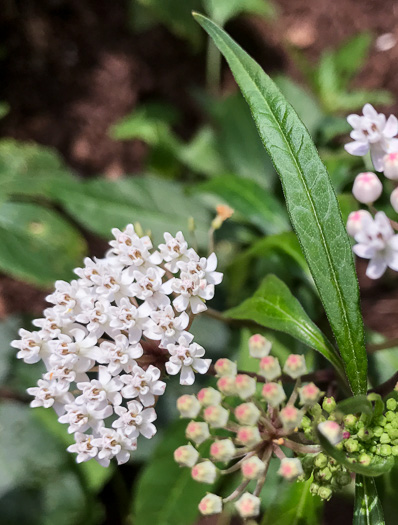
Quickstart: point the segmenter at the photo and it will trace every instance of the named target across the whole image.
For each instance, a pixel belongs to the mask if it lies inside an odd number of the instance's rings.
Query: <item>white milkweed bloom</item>
[[[171,344],[167,346],[167,348],[171,357],[166,364],[166,369],[169,375],[175,375],[180,373],[180,384],[185,385],[193,385],[195,378],[195,372],[202,374],[206,373],[210,367],[211,359],[202,359],[206,351],[201,346],[196,343],[189,344],[193,337],[181,336],[178,341],[178,344]]]

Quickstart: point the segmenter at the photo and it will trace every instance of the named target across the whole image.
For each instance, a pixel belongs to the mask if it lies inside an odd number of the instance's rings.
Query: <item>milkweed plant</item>
[[[306,128],[269,77],[219,26],[201,15],[194,15],[224,56],[250,108],[260,136],[281,180],[291,222],[299,241],[335,339],[333,344],[310,319],[283,283],[273,275],[267,276],[258,291],[240,305],[217,317],[224,321],[238,320],[287,332],[322,354],[333,368],[339,387],[332,392],[326,383],[317,384],[318,375],[307,370],[306,355],[292,353],[282,362],[273,352],[273,344],[260,333],[253,333],[246,342],[252,371],[241,370],[227,352],[212,364],[203,347],[196,342],[190,329],[196,318],[205,312],[224,276],[217,269],[217,254],[205,256],[189,245],[181,232],[164,232],[164,242],[156,246],[130,224],[123,230],[113,229],[109,249],[104,258],[85,259],[72,282],[57,281],[47,300],[51,305],[33,324],[38,330],[19,330],[20,338],[11,344],[18,350],[17,357],[29,365],[43,360],[46,371],[28,391],[33,398],[30,406],[52,408],[75,442],[67,448],[79,462],[96,461],[104,467],[133,459],[140,442],[156,435],[157,404],[160,396],[167,396],[167,382],[175,380],[192,389],[178,398],[177,409],[186,422],[185,439],[174,452],[175,461],[190,472],[193,480],[213,487],[217,479],[230,476],[233,486],[226,496],[211,490],[199,502],[199,511],[205,516],[224,512],[226,508],[244,518],[255,518],[267,513],[260,502],[271,462],[276,462],[278,475],[288,483],[302,483],[313,497],[327,500],[350,484],[355,483],[354,524],[381,524],[385,521],[373,478],[390,471],[398,454],[398,374],[372,391],[368,391],[367,357],[353,253],[370,261],[365,274],[372,279],[380,278],[388,267],[398,272],[398,224],[375,204],[383,192],[383,180],[398,182],[398,120],[392,114],[388,119],[367,103],[361,115],[349,115],[352,142],[345,144],[348,154],[365,157],[365,166],[369,167],[368,152],[375,172],[366,170],[355,178],[352,193],[362,208],[350,214],[345,228],[331,181]],[[234,211],[221,205],[209,233],[210,239]],[[398,213],[398,188],[384,187],[390,194],[392,208]],[[197,374],[207,378],[208,385],[191,393]]]

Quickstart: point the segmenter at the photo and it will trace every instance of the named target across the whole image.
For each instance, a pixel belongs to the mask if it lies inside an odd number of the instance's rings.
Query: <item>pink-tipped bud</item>
[[[186,429],[186,437],[190,440],[197,444],[200,444],[210,437],[210,433],[207,423],[201,422],[191,421],[188,425]]]
[[[292,405],[288,405],[281,410],[279,416],[285,430],[291,430],[299,426],[303,417],[302,412]]]
[[[204,411],[203,416],[206,422],[213,428],[221,428],[225,427],[228,421],[229,415],[229,411],[224,408],[220,405],[212,405],[207,407],[206,407]]]
[[[366,210],[356,210],[358,211],[351,212],[348,217],[346,228],[348,233],[351,237],[355,237],[356,234],[362,231],[363,227],[362,225],[364,217],[372,218],[371,214]]]
[[[222,512],[222,499],[220,496],[210,493],[208,493],[200,502],[198,506],[199,510],[202,515],[210,515],[217,514]]]
[[[211,484],[215,481],[217,474],[217,470],[214,464],[210,460],[206,460],[197,464],[193,467],[191,471],[191,475],[194,480],[199,482]]]
[[[261,502],[259,498],[255,496],[250,493],[246,492],[235,502],[235,506],[241,518],[246,518],[255,517],[259,515]]]
[[[383,160],[384,166],[384,175],[388,178],[392,180],[398,180],[398,154],[397,152],[393,152],[386,155]]]
[[[300,404],[309,406],[313,405],[318,402],[321,395],[321,390],[312,382],[305,385],[299,389],[300,400]]]
[[[257,423],[260,416],[260,411],[254,403],[248,402],[250,403],[244,403],[236,407],[234,413],[236,418],[240,424],[245,425],[249,425],[251,426]]]
[[[237,364],[232,361],[226,358],[219,358],[214,365],[216,373],[219,376],[235,376],[237,373]]]
[[[236,395],[235,377],[231,376],[222,376],[217,382],[217,387],[220,392],[227,396]]]
[[[303,474],[302,464],[298,458],[283,458],[281,461],[280,467],[277,473],[288,480],[292,480],[298,477]]]
[[[183,466],[192,467],[195,465],[199,457],[198,451],[190,444],[178,447],[174,453],[174,458],[176,462]]]
[[[207,387],[209,388],[204,388],[199,391],[197,395],[197,399],[198,399],[202,406],[217,405],[221,403],[222,398],[221,393],[217,390],[211,387]]]
[[[258,427],[252,426],[243,426],[238,429],[237,435],[237,439],[240,443],[246,447],[251,447],[261,442],[262,440]]]
[[[292,378],[295,379],[299,378],[307,372],[307,370],[304,356],[297,354],[290,354],[286,361],[284,366],[283,371]]]
[[[241,399],[246,399],[254,395],[256,391],[256,380],[252,377],[245,374],[238,374],[235,378],[235,384],[236,392]]]
[[[272,342],[268,340],[260,334],[255,334],[249,338],[249,352],[251,357],[256,358],[261,358],[266,356],[269,354],[272,347]]]
[[[261,359],[260,364],[260,368],[259,373],[263,376],[269,381],[272,381],[277,378],[281,375],[281,368],[278,359],[272,356],[266,356]]]
[[[286,399],[286,395],[281,385],[277,383],[270,382],[265,384],[262,389],[262,395],[270,406],[276,407],[282,403]]]
[[[352,192],[355,198],[360,202],[366,204],[372,203],[376,201],[382,194],[383,186],[380,180],[377,175],[371,172],[359,173],[355,179],[352,190]]]
[[[181,416],[185,418],[196,418],[200,412],[201,406],[195,395],[187,395],[180,396],[177,401],[177,408]]]
[[[241,466],[241,471],[244,478],[252,480],[256,480],[260,478],[263,473],[265,469],[265,465],[263,461],[259,457],[255,456],[248,459],[243,462]]]
[[[211,445],[210,449],[210,453],[212,457],[215,461],[228,462],[232,459],[236,452],[236,449],[231,439],[224,439],[216,441]]]
[[[334,421],[328,421],[321,422],[318,426],[318,430],[329,440],[331,444],[335,445],[342,441],[343,437],[342,431],[339,425]]]
[[[394,210],[398,213],[398,187],[394,189],[391,194],[390,199],[391,204]]]

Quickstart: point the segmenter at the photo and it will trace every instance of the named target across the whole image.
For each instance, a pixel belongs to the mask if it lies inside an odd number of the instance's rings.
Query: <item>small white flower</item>
[[[141,338],[143,329],[144,329],[148,320],[148,316],[151,310],[146,304],[137,307],[132,304],[129,299],[124,297],[120,301],[118,306],[111,306],[109,312],[111,317],[110,326],[114,330],[113,335],[116,335],[119,330],[128,331],[130,343],[138,343]]]
[[[18,333],[21,339],[15,340],[11,342],[11,346],[18,349],[17,358],[19,359],[23,359],[26,364],[33,364],[47,358],[50,352],[47,344],[43,338],[40,332],[30,332],[24,329],[20,329]]]
[[[189,344],[193,336],[181,336],[178,340],[178,344],[169,344],[167,348],[171,357],[166,364],[167,373],[174,376],[180,372],[180,384],[185,385],[192,385],[195,380],[195,373],[204,374],[208,371],[211,361],[210,359],[202,359],[206,351],[199,345],[195,343]]]
[[[387,217],[384,212],[378,212],[375,216],[374,220],[370,217],[365,216],[362,220],[362,229],[355,236],[355,240],[359,243],[353,246],[354,253],[358,256],[370,260],[366,273],[369,278],[374,279],[380,278],[388,267],[398,272],[398,235],[395,234]]]
[[[161,256],[166,263],[165,267],[173,273],[179,272],[178,271],[177,263],[181,261],[188,261],[189,259],[187,255],[188,245],[181,231],[179,231],[174,238],[170,233],[164,233],[165,244],[160,244],[158,247]]]
[[[135,359],[137,359],[143,355],[143,350],[140,344],[131,345],[127,337],[122,334],[115,337],[115,342],[105,341],[101,343],[100,348],[103,354],[97,359],[100,363],[108,365],[108,371],[113,375],[117,375],[122,371],[130,372],[135,364],[136,364]]]
[[[179,295],[173,301],[174,308],[179,312],[185,311],[190,306],[193,314],[201,313],[207,309],[205,301],[213,298],[214,294],[214,285],[207,283],[206,279],[201,279],[197,273],[193,275],[182,271],[179,278],[174,278],[163,284],[163,291],[167,294],[174,292]]]
[[[46,300],[54,305],[54,310],[58,312],[60,315],[67,316],[72,315],[78,303],[78,297],[82,298],[85,293],[76,280],[69,283],[59,280],[55,282],[55,291],[46,297]]]
[[[112,415],[113,411],[111,406],[109,405],[104,408],[99,410],[87,405],[77,405],[76,403],[66,404],[65,407],[66,413],[59,418],[59,422],[64,423],[69,425],[67,433],[84,432],[91,427],[96,432],[102,425],[104,419]]]
[[[354,182],[352,190],[353,196],[360,202],[366,204],[370,204],[376,201],[382,194],[383,186],[379,178],[374,173],[370,172],[365,172],[357,175]]]
[[[108,467],[111,459],[115,457],[119,465],[127,462],[130,458],[131,452],[137,449],[137,444],[136,439],[127,436],[113,429],[103,427],[99,429],[100,437],[93,439],[91,443],[94,447],[97,447],[99,451],[96,459],[103,467]]]
[[[223,277],[222,273],[215,271],[217,266],[217,258],[215,253],[213,253],[206,259],[205,257],[199,258],[199,256],[192,248],[189,252],[189,259],[187,262],[181,261],[177,265],[183,273],[189,274],[193,276],[197,275],[201,279],[205,279],[208,284],[217,285],[221,283]]]
[[[122,404],[122,398],[120,391],[123,386],[123,384],[119,376],[113,378],[105,366],[99,366],[99,372],[98,379],[93,379],[88,382],[78,382],[77,387],[82,393],[75,401],[77,405],[86,404],[91,404],[95,409],[104,408],[109,403],[116,406]]]
[[[120,417],[113,422],[112,426],[120,431],[128,437],[135,438],[140,434],[149,439],[153,437],[156,433],[156,428],[152,422],[156,420],[157,416],[155,410],[152,408],[144,408],[140,402],[135,400],[128,402],[127,407],[115,407],[115,413]]]
[[[160,376],[160,370],[152,365],[150,365],[145,371],[137,365],[134,365],[131,374],[121,376],[121,380],[126,386],[123,387],[122,392],[123,396],[127,398],[134,398],[138,397],[144,406],[152,406],[155,402],[155,396],[163,395],[166,385],[164,382],[159,380]]]
[[[110,305],[109,300],[87,296],[80,302],[80,313],[76,315],[76,321],[79,323],[84,324],[89,332],[95,334],[96,337],[101,337],[106,330],[110,319]]]
[[[65,325],[71,323],[69,319],[64,318],[52,308],[49,308],[44,310],[45,317],[40,319],[33,320],[32,323],[35,326],[40,328],[39,332],[42,339],[47,341],[56,338],[63,332],[63,328]]]
[[[352,114],[347,117],[347,121],[353,127],[353,131],[349,134],[354,141],[345,145],[346,151],[352,155],[363,156],[370,150],[373,164],[377,171],[383,171],[384,168],[383,159],[386,153],[397,150],[397,139],[394,139],[398,132],[398,122],[395,116],[391,114],[387,121],[384,114],[378,114],[371,104],[366,104],[363,108],[363,116]]]
[[[83,329],[77,328],[70,331],[73,338],[67,335],[61,334],[57,340],[54,340],[49,343],[53,353],[49,361],[55,365],[60,364],[78,372],[88,372],[94,365],[96,360],[99,356],[99,349],[96,345],[98,339],[93,335],[88,333]]]
[[[153,268],[149,268],[145,274],[138,271],[134,271],[133,274],[135,281],[130,288],[132,294],[139,299],[146,301],[149,306],[153,309],[166,306],[170,304],[170,300],[164,292],[163,294],[162,281],[158,271]]]
[[[95,446],[93,446],[93,435],[84,434],[80,432],[76,432],[74,436],[76,443],[72,444],[67,448],[68,452],[77,453],[76,462],[79,463],[88,461],[91,459],[96,457],[99,449]]]
[[[164,347],[177,341],[189,324],[189,316],[183,311],[177,318],[171,305],[168,305],[163,308],[158,310],[152,311],[150,315],[151,319],[147,325],[146,329],[144,331],[144,335],[150,339],[155,340],[160,340],[160,346]]]
[[[53,407],[58,415],[62,415],[65,411],[64,405],[73,403],[74,399],[72,394],[68,393],[69,384],[65,382],[59,382],[56,380],[51,380],[39,379],[37,387],[32,387],[27,389],[27,393],[36,397],[30,404],[31,407],[41,407],[48,408]]]

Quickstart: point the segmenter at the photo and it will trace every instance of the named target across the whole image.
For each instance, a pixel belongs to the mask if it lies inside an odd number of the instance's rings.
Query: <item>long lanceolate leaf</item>
[[[364,476],[358,475],[356,476],[355,499],[353,525],[385,525],[385,523],[382,506],[378,496],[374,479]]]
[[[201,15],[195,14],[196,19],[208,33],[226,59],[249,105],[262,140],[281,179],[290,217],[317,287],[338,344],[344,363],[347,376],[354,394],[366,392],[367,361],[364,343],[364,330],[359,304],[359,291],[350,244],[342,221],[338,203],[327,172],[305,127],[293,109],[287,102],[275,85],[256,62],[245,52],[218,26]]]

